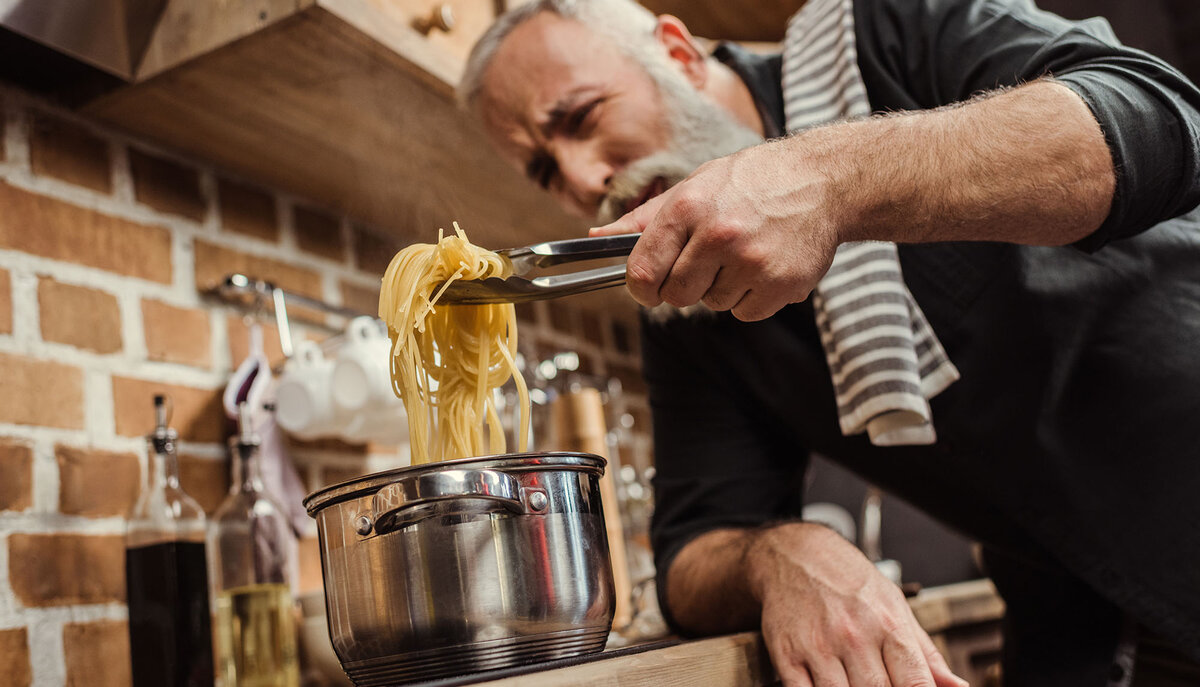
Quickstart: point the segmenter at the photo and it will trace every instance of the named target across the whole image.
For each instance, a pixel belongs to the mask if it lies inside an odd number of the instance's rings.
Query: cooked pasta
[[[514,378],[521,403],[517,450],[527,451],[530,410],[528,390],[513,358],[517,349],[517,328],[513,304],[470,305],[436,305],[446,285],[454,281],[510,276],[513,266],[502,256],[471,244],[455,222],[455,235],[439,236],[437,244],[413,244],[394,255],[382,280],[378,313],[388,327],[392,342],[391,375],[394,392],[402,399],[408,414],[412,464],[506,452],[506,440],[494,402],[494,390]]]

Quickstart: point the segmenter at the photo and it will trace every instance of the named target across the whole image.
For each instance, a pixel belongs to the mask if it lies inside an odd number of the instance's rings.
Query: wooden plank
[[[758,633],[743,633],[687,642],[679,645],[632,655],[596,661],[561,669],[482,683],[476,687],[688,687],[698,685],[709,687],[756,687],[775,683],[776,679],[764,645]]]
[[[991,581],[987,579],[977,579],[923,590],[909,601],[917,620],[926,631],[933,634],[951,627],[1000,620],[1004,614],[1004,604]]]
[[[804,5],[804,0],[759,0],[755,2],[729,2],[722,0],[640,0],[641,4],[658,14],[671,14],[681,19],[693,34],[715,39],[746,41],[776,42],[782,40],[787,20]]]
[[[134,69],[134,81],[140,81],[260,30],[312,4],[313,0],[253,0],[245,2],[196,2],[192,0],[168,0]]]
[[[146,81],[110,94],[84,107],[86,113],[262,183],[278,187],[345,212],[368,226],[411,240],[432,240],[438,229],[457,219],[478,244],[500,247],[583,234],[586,224],[563,213],[552,201],[499,159],[475,124],[448,98],[449,85],[436,73],[424,69],[440,59],[422,54],[410,37],[420,35],[376,13],[363,0],[324,0],[267,28]]]

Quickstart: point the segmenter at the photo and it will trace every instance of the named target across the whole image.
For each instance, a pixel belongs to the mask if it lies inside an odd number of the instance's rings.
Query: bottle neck
[[[174,442],[155,438],[150,441],[150,453],[152,461],[150,483],[152,489],[160,490],[166,488],[179,489],[179,472],[177,455],[175,449]]]
[[[258,446],[243,444],[236,444],[234,448],[234,454],[232,462],[231,490],[235,492],[258,492],[263,491]]]

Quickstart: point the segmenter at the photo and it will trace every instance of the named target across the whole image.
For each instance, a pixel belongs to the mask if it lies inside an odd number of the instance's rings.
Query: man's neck
[[[756,104],[749,89],[740,77],[729,67],[717,60],[709,58],[708,63],[709,75],[704,90],[717,104],[723,108],[737,121],[760,135],[765,135],[762,119]]]

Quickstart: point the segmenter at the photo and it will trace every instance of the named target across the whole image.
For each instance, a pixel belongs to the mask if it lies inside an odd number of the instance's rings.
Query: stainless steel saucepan
[[[609,633],[614,611],[613,581],[599,486],[605,463],[602,457],[579,453],[529,453],[457,460],[380,472],[323,489],[308,496],[304,504],[318,525],[328,621],[332,643],[344,669],[359,687],[395,684],[601,651]]]

